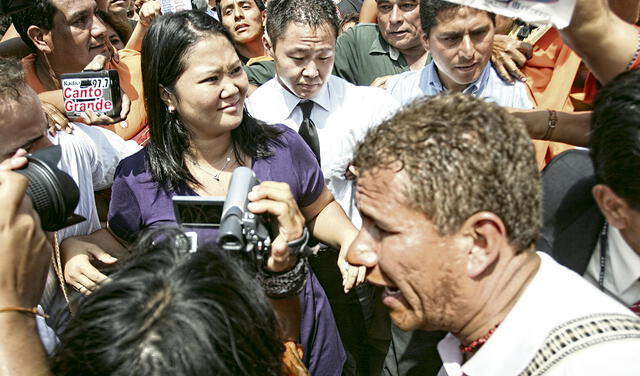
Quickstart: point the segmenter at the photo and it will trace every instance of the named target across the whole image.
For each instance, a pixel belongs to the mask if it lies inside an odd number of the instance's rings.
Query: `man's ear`
[[[495,214],[490,212],[483,211],[474,214],[466,220],[461,231],[472,239],[472,243],[467,252],[467,275],[472,278],[477,278],[492,267],[497,262],[501,249],[508,243],[506,229],[502,219]]]
[[[46,30],[34,25],[30,25],[27,30],[27,35],[32,42],[35,46],[37,50],[43,53],[48,54],[52,53],[51,47],[49,44],[51,40],[50,35],[50,31]]]
[[[421,42],[425,50],[429,51],[429,41],[427,36],[423,33],[422,32],[421,41]]]
[[[615,227],[620,230],[626,229],[629,220],[628,215],[629,207],[625,200],[617,195],[609,186],[602,184],[597,184],[592,189],[593,196],[600,210],[610,225]]]
[[[268,54],[271,58],[275,59],[275,52],[269,37],[267,33],[265,32],[264,31],[262,38],[264,49]]]

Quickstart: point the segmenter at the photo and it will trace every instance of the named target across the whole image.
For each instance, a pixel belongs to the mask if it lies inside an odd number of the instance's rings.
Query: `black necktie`
[[[302,111],[303,119],[300,125],[299,132],[300,135],[309,146],[315,155],[317,159],[320,165],[320,148],[318,136],[316,127],[314,123],[310,118],[310,116],[314,103],[313,101],[302,101],[298,104]]]

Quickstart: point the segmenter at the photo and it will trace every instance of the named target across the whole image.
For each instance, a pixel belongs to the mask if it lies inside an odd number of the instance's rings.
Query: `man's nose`
[[[467,34],[468,35],[464,35],[460,43],[459,50],[459,56],[464,59],[467,60],[472,60],[475,51],[475,47],[473,41],[472,41],[470,36]]]
[[[243,18],[243,12],[240,6],[235,6],[234,9],[234,17],[236,20],[239,19]]]
[[[361,229],[349,248],[347,255],[347,260],[351,265],[364,266],[368,268],[374,267],[377,264],[378,258],[370,240],[370,236],[367,234],[366,229]]]
[[[402,21],[402,13],[398,6],[394,5],[390,13],[390,23],[394,24],[401,23]]]
[[[302,74],[303,76],[312,78],[315,77],[320,74],[319,73],[318,66],[313,59],[310,59],[309,61],[304,67]]]
[[[98,16],[94,14],[92,23],[91,34],[94,38],[106,37],[106,28],[104,22]]]

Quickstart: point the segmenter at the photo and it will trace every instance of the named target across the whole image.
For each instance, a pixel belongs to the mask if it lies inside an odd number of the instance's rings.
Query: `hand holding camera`
[[[247,198],[252,202],[248,204],[248,209],[255,214],[269,213],[277,219],[278,225],[278,233],[271,245],[271,255],[267,261],[266,265],[268,270],[274,272],[280,272],[291,269],[297,261],[297,255],[292,255],[289,251],[288,243],[303,236],[304,230],[305,220],[292,195],[289,185],[285,183],[273,182],[264,182],[253,187]]]
[[[51,245],[41,228],[40,220],[32,206],[29,196],[25,194],[28,182],[26,176],[10,171],[8,166],[14,165],[23,157],[18,157],[3,162],[0,171],[0,197],[3,203],[3,209],[0,213],[0,283],[0,308],[15,307],[32,308],[38,304],[44,288],[52,252]]]

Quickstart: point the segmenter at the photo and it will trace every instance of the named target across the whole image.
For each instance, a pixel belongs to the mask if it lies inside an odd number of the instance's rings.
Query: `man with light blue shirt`
[[[521,81],[511,85],[500,78],[490,62],[494,37],[495,15],[484,11],[438,0],[421,0],[420,13],[423,34],[423,42],[433,58],[432,62],[419,71],[406,72],[390,78],[388,82],[387,90],[404,105],[420,97],[433,95],[446,91],[462,92],[483,98],[506,107],[526,109],[533,107],[526,87]]]

